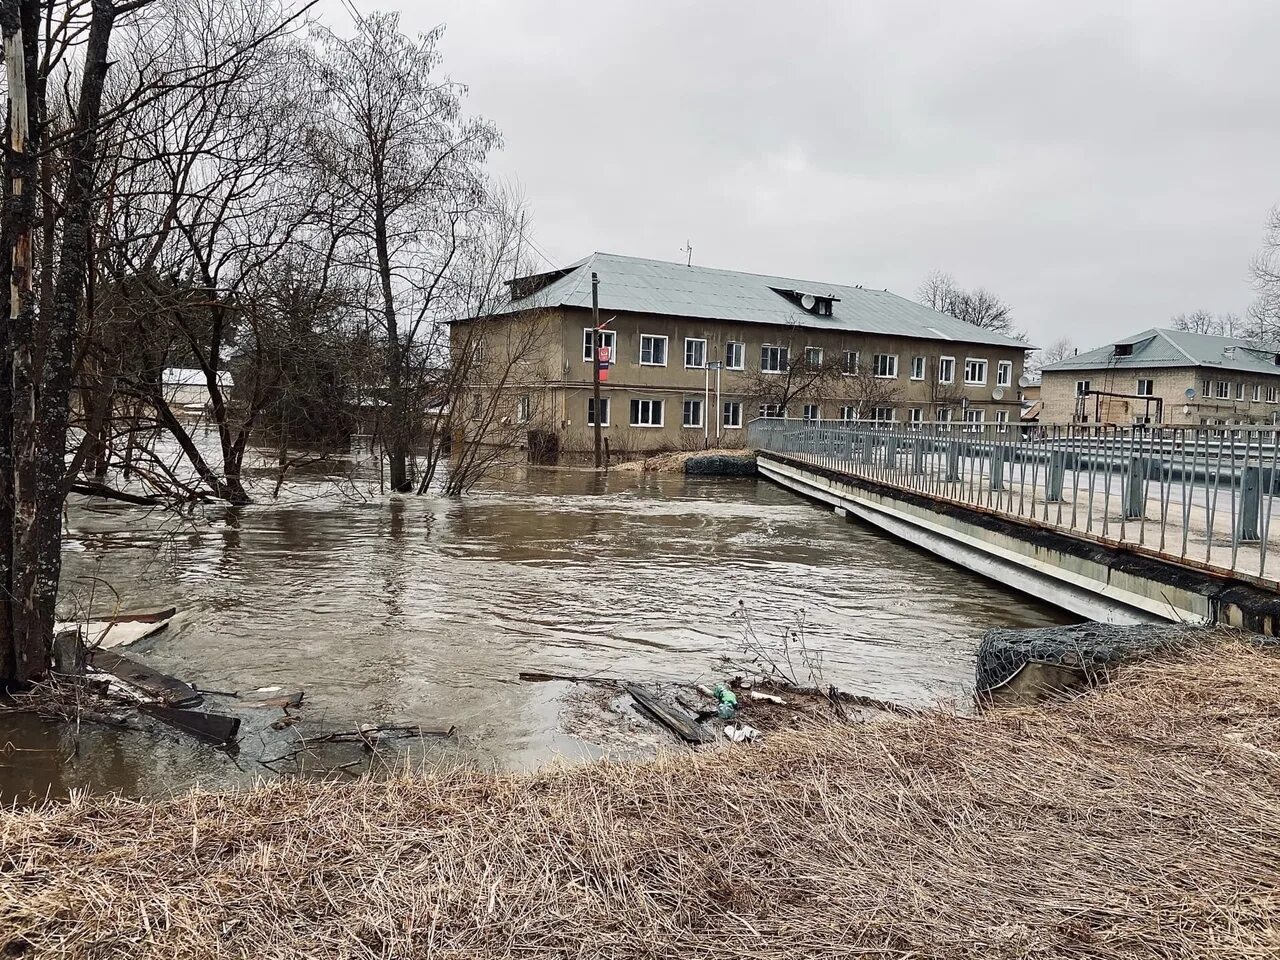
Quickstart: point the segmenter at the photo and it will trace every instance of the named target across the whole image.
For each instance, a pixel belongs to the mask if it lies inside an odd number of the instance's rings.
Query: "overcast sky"
[[[1251,298],[1248,271],[1269,208],[1280,201],[1280,89],[1274,60],[1280,47],[1280,3],[1225,0],[1080,3],[976,2],[836,2],[476,0],[401,1],[404,26],[417,30],[445,22],[445,70],[470,87],[469,108],[497,123],[506,139],[494,172],[520,182],[532,207],[534,240],[558,264],[598,250],[678,261],[691,239],[695,264],[886,288],[909,297],[932,268],[950,270],[962,285],[986,285],[1013,304],[1015,319],[1039,344],[1070,335],[1082,349],[1168,320],[1173,313],[1197,309],[1244,311]]]

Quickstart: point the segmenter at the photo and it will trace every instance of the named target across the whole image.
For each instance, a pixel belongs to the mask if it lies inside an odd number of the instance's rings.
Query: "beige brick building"
[[[536,363],[541,375],[509,390],[509,406],[534,429],[555,431],[562,451],[587,451],[593,444],[591,277],[598,276],[600,313],[609,360],[601,398],[603,433],[616,453],[743,445],[747,422],[760,415],[833,420],[956,421],[1018,424],[1025,343],[972,326],[883,290],[765,276],[598,253],[566,269],[516,280],[512,288],[518,299],[500,316],[456,322],[453,344],[511,340],[510,325],[537,321],[546,331]]]
[[[1124,425],[1274,424],[1280,420],[1280,354],[1273,350],[1260,349],[1239,338],[1220,337],[1166,329],[1153,329],[1047,366],[1041,371],[1042,424],[1094,423]]]

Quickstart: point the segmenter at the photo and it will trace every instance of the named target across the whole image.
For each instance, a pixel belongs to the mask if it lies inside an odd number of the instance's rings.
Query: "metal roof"
[[[600,310],[632,312],[802,327],[1032,349],[1027,343],[974,326],[887,291],[859,287],[754,274],[597,252],[563,269],[517,281],[525,290],[546,283],[540,289],[512,302],[503,312],[542,307],[591,307],[591,272],[599,274]],[[831,316],[813,315],[779,290],[833,298]]]
[[[1153,328],[1114,343],[1044,366],[1042,372],[1161,367],[1170,368],[1205,367],[1261,374],[1280,375],[1280,367],[1276,364],[1277,353],[1275,349],[1251,344],[1244,339],[1209,335],[1169,329]],[[1132,353],[1118,355],[1115,350],[1117,345],[1131,345]]]

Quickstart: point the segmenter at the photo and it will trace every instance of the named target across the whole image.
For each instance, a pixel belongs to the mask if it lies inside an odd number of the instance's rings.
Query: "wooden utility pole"
[[[600,354],[601,340],[598,303],[598,290],[599,282],[597,274],[593,271],[591,275],[592,293],[592,318],[593,326],[591,359],[593,375],[594,439],[594,464],[597,469],[603,465],[602,454],[602,445],[600,373]]]

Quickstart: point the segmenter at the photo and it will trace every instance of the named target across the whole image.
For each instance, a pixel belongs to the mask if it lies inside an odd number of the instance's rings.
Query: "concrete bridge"
[[[1276,428],[1122,428],[1100,427],[1023,428],[1006,424],[927,424],[759,419],[749,424],[749,442],[759,450],[759,473],[775,482],[963,566],[1087,618],[1107,622],[1187,621],[1234,624],[1272,635],[1280,633],[1280,524],[1272,525],[1273,500],[1280,496],[1280,445]]]

